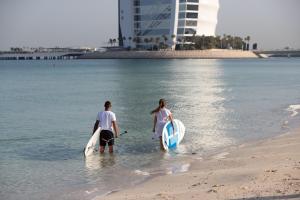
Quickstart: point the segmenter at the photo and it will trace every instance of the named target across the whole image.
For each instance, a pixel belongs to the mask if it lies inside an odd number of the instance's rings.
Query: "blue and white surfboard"
[[[162,136],[163,146],[165,150],[172,149],[174,149],[179,145],[183,138],[185,133],[185,127],[181,121],[176,119],[174,121],[173,119],[174,130],[171,122],[166,123],[163,129]]]

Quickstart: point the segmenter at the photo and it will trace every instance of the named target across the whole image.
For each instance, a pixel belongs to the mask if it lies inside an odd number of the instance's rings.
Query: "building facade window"
[[[180,3],[188,3],[186,2],[193,3],[199,3],[199,0],[180,0]]]
[[[198,13],[193,13],[190,12],[186,13],[186,18],[194,18],[194,19],[198,18]]]
[[[140,6],[140,0],[134,0],[134,6]]]
[[[135,21],[146,21],[161,20],[167,20],[171,18],[171,13],[162,13],[160,14],[155,14],[139,15],[135,15],[134,18]]]
[[[198,11],[199,9],[198,5],[190,5],[188,4],[186,8],[188,10],[194,11]]]
[[[186,13],[184,12],[180,12],[179,15],[179,19],[183,19],[186,18]]]
[[[140,0],[140,5],[138,6],[147,6],[151,5],[166,4],[171,4],[172,2],[172,0]]]
[[[179,35],[183,35],[184,33],[184,28],[178,28],[177,31],[178,36]]]
[[[170,34],[170,29],[147,29],[145,30],[140,30],[136,32],[136,35],[139,36],[153,36],[151,35],[156,36],[166,35]]]
[[[197,26],[197,21],[187,20],[186,21],[185,25],[188,26]]]
[[[178,23],[178,27],[182,27],[185,26],[185,20],[179,20]]]
[[[187,28],[184,30],[184,34],[196,34],[196,29],[191,28]]]
[[[180,4],[179,7],[179,11],[186,11],[186,4]]]

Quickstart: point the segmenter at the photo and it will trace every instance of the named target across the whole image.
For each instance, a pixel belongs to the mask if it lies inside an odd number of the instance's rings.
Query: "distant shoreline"
[[[77,59],[232,59],[255,58],[259,58],[259,56],[252,51],[230,50],[213,49],[211,50],[192,50],[170,51],[117,51],[95,52],[82,55]]]
[[[101,51],[79,52],[68,51],[54,52],[0,52],[0,60],[63,60],[86,59],[246,59],[269,58],[276,57],[289,58],[300,57],[300,51],[279,51],[281,50],[273,51],[244,51],[240,50],[220,49],[210,49],[208,50],[181,50],[173,51],[169,50],[149,51],[137,51],[133,50],[129,51],[125,50],[114,50],[99,52]]]

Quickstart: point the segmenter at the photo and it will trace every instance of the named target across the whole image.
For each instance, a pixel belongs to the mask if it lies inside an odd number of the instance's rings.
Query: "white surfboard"
[[[86,146],[84,151],[85,155],[85,156],[89,156],[93,154],[93,152],[95,152],[98,142],[100,134],[101,128],[99,127],[95,132],[91,138],[90,139]]]
[[[165,150],[171,149],[175,149],[180,143],[183,139],[185,132],[185,127],[181,121],[176,119],[173,120],[174,130],[171,122],[167,122],[164,127],[163,129],[162,136],[163,146]]]

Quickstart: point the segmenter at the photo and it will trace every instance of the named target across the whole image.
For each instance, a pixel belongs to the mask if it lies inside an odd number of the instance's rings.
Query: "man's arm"
[[[115,133],[115,138],[117,138],[119,134],[119,128],[116,121],[112,121],[113,128]]]
[[[99,121],[100,120],[96,120],[95,125],[94,123],[93,135],[98,128],[99,122]]]

